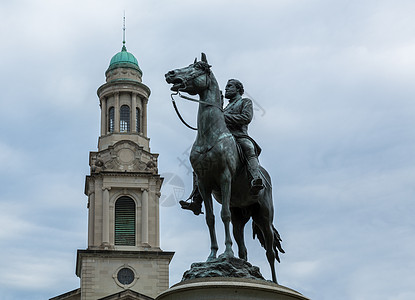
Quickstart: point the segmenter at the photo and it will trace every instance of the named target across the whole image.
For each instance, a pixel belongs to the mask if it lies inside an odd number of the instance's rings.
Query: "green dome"
[[[138,65],[138,61],[137,60],[132,53],[128,52],[124,44],[121,51],[122,52],[119,52],[113,56],[110,62],[110,64],[107,71],[120,67],[124,67],[136,69],[137,70],[142,74],[142,72]]]

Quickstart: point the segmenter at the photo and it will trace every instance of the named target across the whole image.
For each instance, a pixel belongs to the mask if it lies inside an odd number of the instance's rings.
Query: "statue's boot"
[[[202,210],[201,212],[203,199],[202,198],[197,187],[197,185],[192,192],[191,196],[186,201],[182,200],[179,201],[180,204],[182,209],[192,210],[195,215],[203,214]]]
[[[252,179],[251,182],[251,188],[250,190],[251,194],[256,195],[264,188],[264,186],[259,170],[259,162],[257,157],[250,157],[247,162],[248,168],[249,173],[250,173]]]

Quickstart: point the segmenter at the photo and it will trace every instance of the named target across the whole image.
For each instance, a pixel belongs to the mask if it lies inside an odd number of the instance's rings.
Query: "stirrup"
[[[190,210],[196,215],[203,214],[203,212],[201,210],[202,206],[201,203],[199,204],[193,201],[193,198],[189,203],[189,199],[185,201],[184,200],[180,200],[179,203],[180,204],[182,209],[189,210]]]

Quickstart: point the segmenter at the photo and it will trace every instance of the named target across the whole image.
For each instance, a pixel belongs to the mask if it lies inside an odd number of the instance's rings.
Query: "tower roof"
[[[127,51],[125,44],[124,44],[121,51],[115,54],[112,58],[110,62],[110,64],[107,70],[108,71],[117,68],[121,67],[128,68],[132,68],[138,71],[142,74],[142,72],[140,68],[139,67],[138,62],[137,60],[133,54]]]

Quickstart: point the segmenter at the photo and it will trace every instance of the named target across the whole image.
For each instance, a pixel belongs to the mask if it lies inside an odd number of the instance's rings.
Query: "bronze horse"
[[[185,92],[191,95],[199,95],[199,106],[197,120],[197,136],[190,154],[190,161],[198,179],[198,187],[204,202],[206,214],[206,221],[209,229],[211,244],[211,251],[207,261],[215,259],[218,249],[214,223],[215,219],[213,210],[212,193],[217,201],[222,204],[221,211],[221,216],[225,229],[225,250],[221,257],[234,257],[229,225],[231,220],[233,227],[233,235],[238,246],[238,257],[247,261],[247,252],[244,240],[244,226],[252,217],[253,232],[265,249],[267,258],[271,268],[272,280],[277,283],[275,268],[275,260],[279,261],[278,251],[284,253],[280,242],[282,241],[278,232],[272,224],[274,212],[272,197],[272,189],[270,176],[265,169],[261,167],[261,172],[266,183],[265,188],[260,191],[258,195],[251,195],[249,181],[246,169],[242,160],[238,154],[237,144],[235,139],[229,131],[225,122],[222,106],[221,93],[217,82],[206,59],[206,55],[202,52],[202,59],[186,67],[169,71],[165,76],[167,83],[172,84],[171,90]]]

